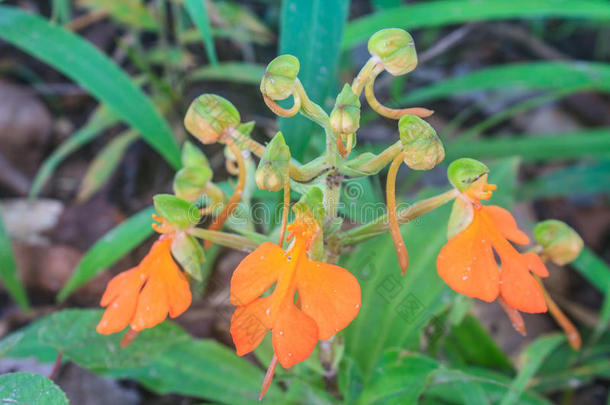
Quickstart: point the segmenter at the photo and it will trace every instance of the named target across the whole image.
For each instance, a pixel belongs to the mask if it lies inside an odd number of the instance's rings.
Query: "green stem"
[[[371,222],[341,233],[337,236],[339,246],[345,246],[362,242],[384,233],[388,230],[388,222],[387,215],[384,215]],[[452,189],[441,194],[418,202],[405,209],[401,210],[397,213],[398,224],[404,224],[451,201],[457,197],[458,193],[457,189]]]
[[[249,238],[219,231],[215,231],[199,228],[191,228],[186,232],[196,237],[220,245],[238,250],[251,251],[255,250],[260,244],[260,240],[255,241]],[[262,234],[261,237],[265,237]]]
[[[350,165],[350,160],[346,164],[347,168],[360,172],[363,176],[368,175],[374,175],[389,164],[395,157],[395,156],[403,151],[403,146],[400,140],[399,140],[371,159],[359,165]]]

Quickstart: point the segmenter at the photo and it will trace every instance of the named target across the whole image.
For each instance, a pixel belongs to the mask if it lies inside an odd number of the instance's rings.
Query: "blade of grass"
[[[175,168],[180,167],[180,151],[167,122],[157,111],[147,96],[135,84],[114,62],[92,45],[78,36],[38,16],[27,13],[15,7],[0,5],[0,37],[12,44],[49,64],[84,87],[95,97],[106,104],[121,118],[141,133],[143,138]]]
[[[70,277],[59,293],[57,297],[58,302],[64,301],[73,291],[99,273],[115,263],[121,258],[135,248],[153,233],[151,215],[155,212],[153,206],[139,212],[108,232],[93,245],[83,257]]]
[[[477,142],[465,141],[455,141],[447,151],[447,155],[445,161],[450,162],[457,158],[467,156],[477,159],[486,158],[495,158],[511,156],[521,156],[524,160],[535,161],[568,159],[577,157],[588,156],[610,157],[610,129],[592,129],[572,132],[545,134],[529,134],[525,136],[506,136],[495,138],[477,140]]]
[[[585,246],[579,257],[570,264],[575,269],[601,292],[607,295],[610,291],[610,269],[601,258],[596,255],[592,250]]]
[[[258,85],[265,71],[265,66],[257,64],[240,62],[228,62],[222,63],[215,66],[205,66],[194,70],[189,73],[187,78],[191,81],[203,80],[214,81],[224,81],[247,84]]]
[[[44,160],[33,181],[29,196],[31,198],[36,198],[59,164],[69,155],[79,148],[96,138],[101,133],[108,128],[118,123],[119,119],[112,113],[103,107],[99,107],[93,114],[87,123],[77,131],[57,148]]]
[[[184,0],[184,5],[191,18],[198,29],[203,39],[205,46],[206,54],[212,66],[218,66],[218,59],[213,38],[208,14],[203,0]]]
[[[7,292],[24,311],[29,311],[30,307],[28,299],[22,282],[19,278],[17,270],[17,265],[13,253],[11,242],[3,221],[1,209],[0,211],[0,278],[2,281]]]
[[[108,180],[115,171],[123,157],[127,149],[138,137],[138,132],[129,130],[116,137],[101,150],[95,157],[89,166],[80,185],[76,198],[77,202],[81,203],[87,200],[101,188]]]
[[[516,403],[521,395],[530,379],[534,376],[544,359],[556,348],[566,340],[563,335],[556,334],[542,337],[537,339],[527,347],[522,356],[522,367],[519,371],[517,376],[511,384],[510,388],[502,400],[501,405],[510,405]]]
[[[309,1],[295,0],[284,0],[282,4],[280,34],[280,54],[291,54],[297,57],[300,63],[299,78],[307,90],[309,97],[323,107],[330,90],[334,89],[336,73],[338,66],[340,45],[344,30],[349,2],[348,0],[313,0]],[[293,152],[293,156],[297,159],[302,159],[315,127],[312,122],[300,116],[287,119],[280,119],[280,128]]]
[[[476,2],[460,0],[446,0],[442,1],[429,1],[385,10],[351,21],[347,27],[342,45],[344,49],[348,49],[362,42],[367,41],[370,36],[380,29],[391,27],[405,28],[410,30],[456,24],[472,21],[478,21],[523,18],[581,18],[596,21],[603,21],[610,20],[610,3],[592,0],[497,0],[485,2]]]

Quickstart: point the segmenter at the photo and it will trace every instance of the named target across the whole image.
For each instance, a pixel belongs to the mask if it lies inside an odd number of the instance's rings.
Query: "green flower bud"
[[[461,198],[456,198],[454,201],[448,224],[447,233],[447,239],[449,240],[468,227],[472,221],[474,216],[474,210],[471,203]]]
[[[282,100],[287,98],[291,95],[294,88],[296,79],[300,68],[299,60],[294,56],[286,54],[287,55],[281,55],[272,60],[267,66],[265,74],[261,81],[260,88],[261,93],[267,96],[273,100]]]
[[[155,208],[158,214],[169,223],[169,224],[178,229],[185,229],[196,225],[200,219],[200,213],[196,206],[182,199],[170,194],[160,194],[153,197],[153,199]]]
[[[447,173],[450,183],[461,192],[465,191],[467,189],[482,176],[490,172],[489,171],[488,167],[482,163],[474,159],[468,158],[461,158],[454,161],[449,165]]]
[[[202,247],[198,241],[192,236],[184,232],[179,232],[174,238],[171,245],[171,252],[174,258],[186,272],[198,281],[202,280],[201,264],[205,261],[205,255]]]
[[[182,163],[184,167],[199,166],[209,167],[209,162],[207,158],[203,152],[199,148],[189,141],[185,141],[182,147],[181,158]]]
[[[194,100],[191,104],[186,114],[184,121],[184,125],[191,134],[200,140],[203,144],[209,144],[217,142],[222,135],[227,129],[236,127],[240,122],[240,117],[239,113],[232,103],[224,98],[214,94],[203,94]]]
[[[535,227],[533,232],[535,241],[543,248],[548,258],[558,265],[564,265],[570,263],[578,257],[583,249],[584,243],[582,239],[575,230],[563,222],[558,220],[548,220],[538,223]]]
[[[370,54],[379,58],[386,71],[395,76],[399,76],[407,73],[413,70],[417,64],[417,56],[413,39],[410,34],[404,30],[395,28],[384,29],[377,32],[371,37],[368,43],[368,47]]]
[[[212,179],[212,172],[209,167],[201,166],[192,166],[188,167],[185,167],[177,172],[174,178],[173,186],[174,194],[181,199],[191,202],[197,201],[201,195],[202,195],[207,184]]]
[[[318,187],[313,186],[304,194],[303,194],[298,202],[293,205],[293,210],[296,215],[306,215],[311,214],[318,223],[321,223],[324,216],[325,210],[323,202],[323,191]]]
[[[349,84],[345,84],[342,90],[338,96],[334,107],[330,115],[330,124],[336,134],[351,134],[356,132],[359,127],[361,103],[351,88]]]
[[[443,144],[433,128],[425,121],[417,116],[409,115],[404,115],[399,121],[398,125],[400,137],[405,155],[404,161],[406,165],[415,170],[428,170],[433,168],[444,159],[445,155]]]
[[[286,178],[289,174],[289,164],[291,157],[290,151],[281,132],[279,131],[266,147],[255,173],[255,179],[258,187],[263,190],[274,191],[278,191],[282,189]]]

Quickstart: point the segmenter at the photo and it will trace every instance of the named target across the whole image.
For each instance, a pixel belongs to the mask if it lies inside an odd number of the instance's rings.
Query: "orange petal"
[[[502,296],[510,307],[523,312],[534,313],[547,312],[547,307],[542,292],[537,282],[529,272],[528,268],[521,260],[519,252],[509,253],[503,250],[497,250],[502,261],[501,282],[500,290]]]
[[[489,238],[483,229],[479,211],[475,210],[473,220],[469,226],[450,240],[441,250],[437,258],[437,270],[439,275],[451,288],[460,293],[489,302],[495,300],[499,292],[499,270],[494,258]]]
[[[258,297],[270,287],[277,279],[281,268],[287,264],[283,249],[271,242],[265,242],[254,251],[244,258],[235,270],[231,279],[231,295],[230,300],[232,304],[238,306],[248,304]]]
[[[130,325],[135,331],[140,331],[146,328],[150,328],[160,323],[166,319],[169,309],[166,289],[166,285],[163,280],[162,275],[158,272],[151,274],[140,294],[137,304],[136,310]]]
[[[125,328],[131,320],[135,311],[137,300],[140,290],[146,279],[145,271],[139,267],[120,273],[109,282],[101,300],[101,305],[107,307],[101,320],[96,329],[98,333],[105,334],[117,333]]]
[[[537,253],[529,252],[530,253],[525,253],[520,256],[529,269],[535,274],[541,277],[548,277],[548,270],[543,262]]]
[[[297,271],[297,288],[301,304],[301,310],[316,321],[319,332],[319,339],[324,340],[328,339],[348,325],[357,315],[360,307],[361,299],[361,292],[357,279],[344,268],[326,263],[303,260]]]
[[[235,311],[231,319],[231,325],[230,330],[236,349],[237,355],[242,356],[254,350],[260,343],[263,339],[267,331],[272,326],[269,317],[271,301],[271,296],[257,299],[245,306],[238,307]]]
[[[310,356],[318,340],[318,329],[314,320],[291,303],[287,303],[278,314],[273,327],[273,347],[280,363],[285,368],[290,368],[295,364],[305,360]]]
[[[529,244],[529,237],[518,228],[516,222],[511,213],[507,210],[498,206],[483,206],[481,209],[484,214],[488,217],[498,230],[502,236],[518,244]]]

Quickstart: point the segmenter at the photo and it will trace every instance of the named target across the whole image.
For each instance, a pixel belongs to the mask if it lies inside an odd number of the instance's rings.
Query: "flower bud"
[[[351,134],[356,132],[359,127],[361,103],[351,88],[349,84],[345,84],[342,90],[338,96],[334,107],[330,115],[330,123],[333,130],[336,134]]]
[[[281,132],[278,132],[266,147],[255,173],[255,180],[259,189],[271,191],[278,191],[283,188],[286,178],[289,174],[289,164],[291,156],[290,151]]]
[[[559,265],[564,265],[570,263],[578,257],[583,249],[584,243],[582,239],[575,230],[563,222],[558,220],[547,220],[539,223],[535,226],[533,233],[536,241],[544,250],[544,254],[555,263]]]
[[[174,258],[183,269],[196,280],[201,281],[202,279],[201,265],[205,260],[205,255],[203,249],[198,241],[192,236],[184,232],[179,232],[174,238],[171,245],[171,252]]]
[[[185,167],[198,166],[209,167],[209,162],[207,158],[203,152],[197,147],[189,141],[185,141],[182,147],[181,157],[182,165]]]
[[[207,184],[212,179],[212,172],[209,167],[201,166],[191,166],[189,167],[185,167],[177,172],[174,178],[173,186],[174,194],[178,197],[187,201],[192,202],[197,201],[201,195],[202,195]]]
[[[398,125],[400,137],[405,155],[404,161],[406,165],[415,170],[428,170],[433,168],[444,159],[445,155],[443,144],[433,128],[425,121],[418,117],[413,115],[404,115],[399,121]]]
[[[184,121],[184,125],[191,134],[200,140],[203,144],[209,144],[217,142],[224,132],[229,128],[236,127],[240,122],[240,117],[239,113],[232,103],[224,98],[214,94],[203,94],[194,100],[191,104],[186,114]]]
[[[186,229],[195,225],[200,221],[200,213],[196,206],[182,199],[170,194],[160,194],[153,197],[153,199],[155,208],[158,214],[172,226],[178,229]]]
[[[299,60],[294,56],[286,54],[287,55],[281,55],[272,60],[267,66],[264,76],[261,81],[260,88],[261,93],[267,96],[273,100],[282,100],[287,98],[291,95],[294,88],[296,79],[300,68]]]
[[[381,30],[375,33],[370,39],[368,43],[368,48],[371,55],[378,57],[386,71],[395,76],[399,76],[407,73],[413,70],[417,64],[417,56],[413,39],[410,34],[404,30],[395,28]]]
[[[467,189],[480,178],[489,172],[488,167],[482,163],[474,159],[468,158],[461,158],[454,161],[449,165],[447,173],[450,183],[461,192],[463,192]]]

